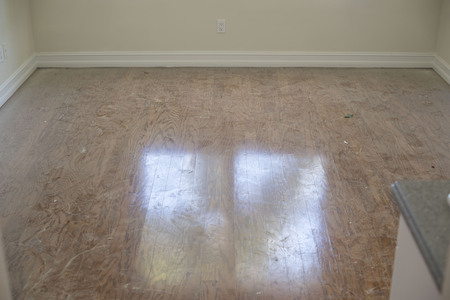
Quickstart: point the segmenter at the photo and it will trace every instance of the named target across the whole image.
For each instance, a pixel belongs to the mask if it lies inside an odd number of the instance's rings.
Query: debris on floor
[[[353,116],[353,114],[347,114],[343,117],[346,118],[352,118]]]

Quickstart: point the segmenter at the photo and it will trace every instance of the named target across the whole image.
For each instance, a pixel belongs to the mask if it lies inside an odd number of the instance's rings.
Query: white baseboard
[[[39,53],[32,56],[12,75],[0,86],[0,108],[33,72],[36,68],[61,67],[73,68],[88,67],[336,67],[359,68],[432,68],[450,84],[450,66],[438,56],[433,53],[333,53],[291,52],[73,52],[65,53]]]
[[[442,58],[437,55],[436,54],[433,63],[433,68],[437,74],[438,73],[449,85],[450,83],[450,65],[445,62]]]
[[[354,68],[375,67],[398,68],[429,68],[433,67],[434,53],[318,53],[296,52],[75,52],[73,53],[41,53],[37,54],[38,67],[347,67]]]
[[[7,101],[28,78],[37,68],[36,56],[32,55],[29,59],[18,68],[5,82],[0,85],[0,107]]]

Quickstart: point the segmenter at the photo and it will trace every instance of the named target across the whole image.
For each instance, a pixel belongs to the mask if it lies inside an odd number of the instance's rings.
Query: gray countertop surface
[[[446,263],[447,250],[450,242],[450,208],[447,202],[447,197],[450,192],[450,181],[397,181],[392,185],[392,189],[396,203],[409,228],[439,289],[442,290],[442,285]]]

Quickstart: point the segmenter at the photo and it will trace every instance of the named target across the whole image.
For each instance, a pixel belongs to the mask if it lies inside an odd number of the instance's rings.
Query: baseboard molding
[[[441,58],[433,53],[318,53],[296,52],[75,52],[71,53],[39,53],[32,56],[12,75],[0,86],[0,108],[37,68],[61,67],[68,68],[93,67],[336,67],[359,68],[432,68],[450,84],[450,66]]]
[[[436,54],[433,63],[433,68],[437,74],[438,73],[449,85],[450,83],[450,65],[448,64],[441,58],[437,55]]]
[[[73,53],[41,53],[37,54],[38,67],[66,67],[70,68],[83,67],[338,67],[361,68],[369,67],[392,68],[433,68],[434,53],[317,53],[295,52],[75,52]]]
[[[18,68],[4,83],[0,85],[0,107],[5,104],[7,100],[11,97],[37,68],[36,56],[32,55],[29,59]]]

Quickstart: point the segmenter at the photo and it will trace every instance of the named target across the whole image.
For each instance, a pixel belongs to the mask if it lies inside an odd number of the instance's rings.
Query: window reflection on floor
[[[316,156],[299,157],[289,154],[242,150],[236,154],[234,166],[235,190],[235,202],[237,207],[244,207],[244,203],[254,213],[261,214],[260,221],[247,234],[251,242],[253,251],[268,252],[270,260],[277,261],[283,258],[287,269],[303,265],[304,270],[311,267],[314,261],[310,259],[304,259],[300,265],[299,256],[303,255],[316,254],[321,239],[314,237],[314,233],[323,232],[320,205],[316,202],[323,196],[320,183],[325,183],[325,174],[320,157]]]
[[[323,231],[319,200],[322,196],[321,186],[327,181],[320,157],[312,155],[301,157],[289,154],[241,149],[221,156],[198,152],[168,151],[146,152],[142,162],[144,180],[143,193],[147,200],[147,213],[140,246],[140,255],[137,261],[140,277],[150,279],[142,284],[155,288],[170,285],[166,280],[196,269],[200,265],[214,266],[217,255],[224,251],[223,247],[235,247],[229,251],[236,254],[234,260],[238,276],[253,276],[254,281],[258,280],[258,268],[273,268],[288,280],[297,280],[317,264],[316,255],[321,242],[315,234]]]

